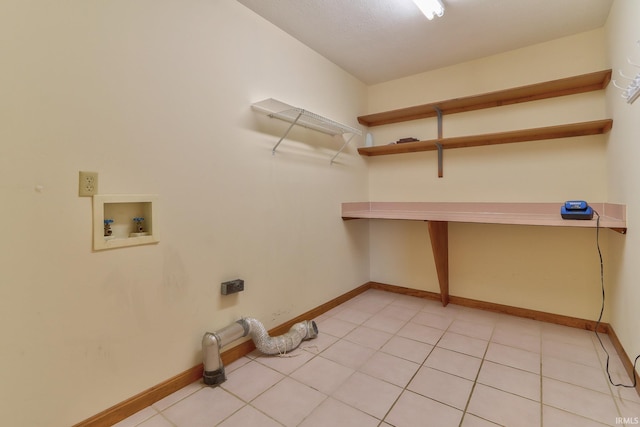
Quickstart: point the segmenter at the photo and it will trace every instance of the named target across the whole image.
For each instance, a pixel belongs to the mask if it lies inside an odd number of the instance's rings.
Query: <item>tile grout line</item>
[[[366,348],[370,348],[359,343],[355,343],[347,339],[345,337],[359,327],[367,327],[363,325],[366,320],[361,323],[355,323],[348,320],[338,319],[355,325],[357,326],[348,332],[342,337],[336,337],[330,334],[327,334],[332,336],[337,339],[336,341],[320,352],[314,355],[309,361],[305,362],[305,364],[309,363],[313,359],[317,357],[322,357],[321,354],[323,352],[334,345],[343,340],[356,345],[360,345]],[[333,396],[331,394],[327,394],[325,399],[321,402],[308,414],[300,421],[299,426],[305,420],[323,403]],[[340,400],[336,399],[336,400],[349,407],[355,410],[372,417],[377,420],[378,418],[366,412],[365,412],[360,409]],[[358,372],[360,372],[359,369],[349,368],[354,370],[343,382],[343,384],[351,378]],[[326,394],[321,391],[314,388],[307,384],[300,383],[315,390],[323,394]],[[383,308],[388,307],[396,298],[395,298],[389,302],[390,303],[385,304]],[[379,350],[378,348],[367,360],[367,361],[373,357],[373,355],[377,353]],[[374,313],[366,319],[368,320],[376,315],[378,313]],[[385,343],[389,341],[396,334],[392,334],[389,338]],[[383,421],[384,417],[378,424],[379,427]],[[374,328],[368,328],[377,331],[381,331]],[[330,359],[326,359],[328,360],[337,363]],[[292,373],[298,370],[296,368]],[[285,376],[289,377],[290,373]],[[293,377],[292,380],[297,381]],[[365,361],[360,366],[364,365]],[[345,365],[339,364],[343,367]],[[329,316],[334,318],[335,316]],[[406,324],[409,321],[405,321]],[[335,389],[332,393],[336,391]]]
[[[550,377],[546,377],[543,373],[542,369],[543,351],[542,341],[540,354],[541,358],[541,396],[542,410],[544,410],[544,403],[542,400],[544,378],[548,378],[551,380],[565,384],[592,392],[601,394],[607,397],[607,393],[597,390],[586,385],[576,384],[567,380]],[[579,362],[574,362],[562,359],[559,359],[570,363],[574,363],[581,366],[589,368],[599,369],[602,375],[606,377],[606,372],[601,359],[600,355],[597,350],[597,346],[592,337],[590,338],[591,346],[595,351],[599,364],[599,368]],[[561,408],[556,406],[548,405],[550,407],[563,412],[569,414],[583,418],[592,422],[596,422],[600,423],[601,421],[590,417],[580,413],[573,412],[572,410]],[[608,385],[609,394],[612,399],[618,413],[619,415],[621,412],[611,388],[608,379],[605,378]],[[544,332],[541,330],[541,340],[544,341],[543,338]],[[548,339],[547,341],[555,342],[555,339]],[[583,349],[587,350],[586,345]],[[576,344],[574,345],[581,347],[580,345]],[[557,341],[563,343],[565,341]]]
[[[290,375],[317,357],[320,357],[320,350],[318,353],[308,352],[314,355],[302,365],[291,372],[287,374],[285,374],[274,369],[259,362],[256,357],[256,362],[285,376],[280,380],[251,400],[253,401],[263,394],[265,393],[287,378],[291,380],[301,384],[314,390],[322,394],[326,397],[308,414],[302,419],[298,425],[303,422],[310,415],[321,405],[331,397],[331,394],[326,394],[321,391],[316,389],[293,378]],[[258,408],[251,404],[251,402],[246,402],[246,404],[273,420],[280,425],[284,426],[284,424],[264,412]],[[328,347],[330,347],[343,338],[337,338],[339,339]],[[307,350],[301,349],[303,351]]]
[[[540,385],[540,391],[539,395],[540,399],[540,427],[544,427],[544,414],[543,391],[543,359],[542,355],[543,351],[543,332],[541,327],[540,334],[540,358],[539,362],[540,370],[540,377],[539,381]]]
[[[468,397],[467,402],[463,411],[463,415],[460,421],[459,427],[462,427],[462,424],[467,413],[470,402],[477,384],[478,379],[481,371],[484,364],[486,355],[488,351],[490,345],[492,341],[491,340],[495,332],[495,323],[492,328],[491,334],[488,341],[487,340],[487,345],[483,354],[480,365],[477,372],[470,392]],[[492,422],[494,421],[486,420]]]
[[[444,331],[443,333],[433,345],[431,350],[430,350],[411,377],[407,382],[398,396],[394,401],[385,414],[381,420],[381,423],[384,422],[397,403],[400,398],[406,391],[414,393],[414,392],[408,389],[409,384],[411,383],[422,367],[424,367],[424,364],[436,347],[438,342],[441,340],[444,335]],[[420,312],[424,310],[420,310],[416,315],[420,313]],[[410,322],[409,319],[405,324]]]
[[[159,415],[172,426],[175,427],[177,427],[175,423],[174,423],[163,414],[163,411],[159,412]]]
[[[357,373],[360,372],[359,369],[361,367],[377,353],[381,349],[378,349],[367,358],[367,360],[360,365],[358,369],[352,369],[355,371],[345,379],[341,385],[345,383]],[[338,400],[342,403],[356,410],[364,413],[374,418],[374,419],[378,419],[378,418],[353,406],[352,405],[347,403],[340,400]],[[337,342],[332,344],[332,346],[334,345],[341,340],[344,339],[348,342],[358,345],[362,345],[363,347],[368,348],[368,347],[358,343],[354,343],[345,338],[347,337],[346,336],[353,331],[353,330],[352,330],[343,337],[339,338]],[[356,328],[361,326],[365,327],[364,322],[365,322],[376,315],[378,313],[373,313],[369,318],[362,323],[358,325],[353,329],[355,330]],[[392,302],[396,300],[398,298],[395,298],[392,300],[384,306],[381,310],[387,307],[392,304]],[[388,413],[388,411],[380,420],[378,424],[379,427],[384,421],[384,419]],[[392,337],[396,334],[392,334],[385,342],[385,345]],[[373,328],[369,328],[379,332],[380,330]],[[340,385],[335,391],[340,388]],[[328,395],[328,398],[332,396]],[[367,374],[362,373],[366,376]],[[405,324],[408,322],[406,320]],[[380,331],[383,332],[385,331]]]
[[[391,406],[385,415],[382,421],[384,421],[404,392],[409,392],[417,394],[426,398],[450,407],[459,411],[461,410],[456,407],[450,405],[420,394],[408,389],[409,384],[410,384],[418,373],[422,368],[433,369],[444,373],[450,375],[454,375],[447,372],[434,368],[424,366],[424,364],[428,359],[436,348],[439,348],[458,353],[467,355],[465,353],[461,353],[457,351],[444,348],[445,347],[438,347],[438,344],[449,330],[451,326],[455,321],[457,316],[455,315],[451,318],[451,322],[447,325],[446,329],[442,329],[443,332],[438,339],[433,345],[432,348],[422,362],[419,367],[404,387],[402,391],[398,397]],[[467,404],[465,405],[465,409],[461,411],[462,415],[460,425],[462,424],[471,395],[475,386],[475,380],[474,384],[467,400]],[[439,314],[427,311],[429,313],[441,317]],[[487,348],[485,348],[485,355],[488,348],[488,341],[487,343]],[[476,376],[476,380],[479,374],[480,367]],[[425,310],[421,309],[416,315]],[[450,332],[455,334],[460,335],[456,333],[452,331]],[[406,323],[410,323],[409,319]],[[465,379],[467,378],[459,377]],[[462,335],[466,337],[468,336]],[[493,335],[493,329],[492,332]]]

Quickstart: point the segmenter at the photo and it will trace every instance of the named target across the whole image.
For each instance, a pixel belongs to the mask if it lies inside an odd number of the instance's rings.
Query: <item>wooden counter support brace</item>
[[[435,264],[440,288],[441,300],[444,307],[449,303],[449,279],[448,256],[448,222],[444,221],[428,221],[428,227]]]

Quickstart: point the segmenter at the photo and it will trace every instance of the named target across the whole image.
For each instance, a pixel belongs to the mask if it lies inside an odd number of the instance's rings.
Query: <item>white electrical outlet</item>
[[[98,172],[93,172],[79,171],[79,196],[92,196],[97,194],[98,182]]]

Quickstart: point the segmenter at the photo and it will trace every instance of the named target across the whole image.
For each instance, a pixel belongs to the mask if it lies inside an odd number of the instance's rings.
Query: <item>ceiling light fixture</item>
[[[435,16],[442,17],[444,13],[444,7],[441,0],[412,0],[429,20],[433,20]]]

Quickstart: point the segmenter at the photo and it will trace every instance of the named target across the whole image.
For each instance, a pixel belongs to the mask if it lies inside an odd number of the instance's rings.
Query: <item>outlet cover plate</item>
[[[93,196],[97,194],[98,182],[98,172],[79,171],[79,190],[78,194],[82,197],[87,196]]]

